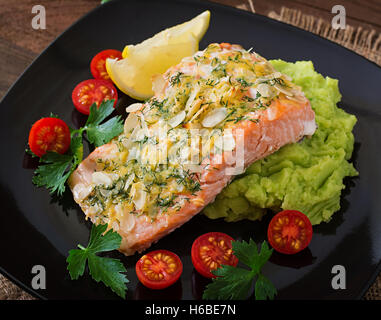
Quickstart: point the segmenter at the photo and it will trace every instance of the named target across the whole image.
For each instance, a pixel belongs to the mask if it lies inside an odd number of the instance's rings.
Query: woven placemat
[[[364,29],[362,26],[354,27],[347,24],[345,30],[336,29],[336,30],[331,27],[331,22],[309,15],[304,14],[299,10],[282,7],[279,14],[273,11],[269,13],[269,17],[293,25],[321,36],[337,43],[365,57],[381,66],[381,34],[372,29]]]
[[[269,17],[298,27],[319,35],[346,47],[371,60],[380,65],[381,65],[381,35],[374,30],[370,29],[365,29],[361,27],[354,27],[347,25],[345,30],[336,30],[331,27],[331,23],[325,20],[309,15],[303,13],[299,10],[282,7],[279,13],[272,11],[268,14]],[[18,287],[1,275],[0,276],[0,300],[32,300],[36,299]],[[369,300],[381,300],[381,276],[380,274],[374,283],[365,295],[364,299]],[[252,0],[248,0],[236,6],[239,8],[253,12],[256,12]]]
[[[0,300],[34,300],[35,298],[30,295],[17,286],[0,274]]]

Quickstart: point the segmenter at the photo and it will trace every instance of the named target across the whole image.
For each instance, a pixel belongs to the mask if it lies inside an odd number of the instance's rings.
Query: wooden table
[[[68,27],[86,13],[100,4],[100,0],[0,0],[0,99],[23,71],[43,49]],[[339,4],[336,0],[213,0],[217,2],[228,5],[244,7],[266,16],[272,11],[279,13],[282,6],[293,9],[298,9],[305,13],[330,21],[332,17],[331,9],[334,5]],[[348,0],[339,2],[346,7],[347,23],[355,27],[361,27],[367,29],[372,29],[381,34],[381,0]],[[31,13],[32,7],[37,4],[43,5],[46,9],[47,21],[46,30],[34,30],[31,26],[31,21],[34,15]],[[381,287],[381,278],[378,279],[379,285]]]
[[[0,0],[0,99],[22,72],[45,47],[70,25],[83,15],[100,4],[100,0],[12,0]],[[299,9],[306,13],[330,20],[332,16],[331,11],[332,6],[339,3],[335,0],[213,0],[220,3],[233,6],[244,5],[249,8],[254,7],[256,13],[267,15],[271,11],[279,12],[282,6]],[[356,26],[360,26],[381,32],[381,0],[349,0],[339,2],[345,6],[347,15],[347,23]],[[37,4],[45,5],[47,17],[47,30],[34,30],[31,26],[31,20],[33,16],[30,9]]]

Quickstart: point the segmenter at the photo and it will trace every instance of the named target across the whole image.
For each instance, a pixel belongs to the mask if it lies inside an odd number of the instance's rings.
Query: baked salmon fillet
[[[223,43],[210,45],[203,51],[197,52],[194,56],[185,58],[177,65],[170,68],[165,74],[154,77],[153,82],[154,96],[143,104],[137,103],[127,107],[128,116],[124,126],[124,132],[109,143],[95,149],[70,176],[69,183],[75,200],[93,223],[107,225],[122,236],[120,251],[128,256],[142,251],[189,220],[215,199],[234,176],[243,172],[250,164],[276,151],[284,145],[297,142],[305,136],[311,136],[316,130],[315,116],[308,100],[299,87],[295,85],[289,77],[276,71],[268,61],[259,55],[245,50],[240,46]]]

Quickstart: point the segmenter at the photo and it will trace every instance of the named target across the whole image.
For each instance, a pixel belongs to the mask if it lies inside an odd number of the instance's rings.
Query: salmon
[[[197,52],[194,56],[185,58],[177,65],[169,68],[165,74],[156,76],[153,80],[154,96],[143,104],[134,104],[127,108],[129,114],[125,122],[124,132],[109,143],[95,149],[78,167],[68,180],[75,200],[93,223],[105,223],[122,236],[120,251],[126,255],[142,252],[160,239],[188,221],[210,203],[236,175],[241,173],[254,162],[267,156],[287,144],[294,143],[306,136],[311,136],[316,130],[315,115],[301,88],[292,83],[292,79],[276,71],[269,62],[258,54],[244,50],[241,46],[224,43],[209,45],[205,50]]]

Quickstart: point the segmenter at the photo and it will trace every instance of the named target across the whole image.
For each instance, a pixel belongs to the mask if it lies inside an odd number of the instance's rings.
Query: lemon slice
[[[106,68],[111,79],[121,91],[135,99],[140,100],[145,100],[149,98],[153,95],[152,84],[152,76],[158,74],[162,74],[171,66],[179,63],[183,57],[192,56],[198,49],[198,42],[191,34],[185,43],[169,44],[164,46],[130,48],[128,57],[122,60],[112,59],[106,59]]]
[[[184,42],[184,38],[187,38],[189,34],[193,34],[194,37],[199,41],[200,41],[206,32],[209,26],[210,18],[210,11],[208,10],[202,13],[191,20],[175,26],[164,30],[158,33],[152,37],[143,41],[143,42],[134,47],[143,46],[154,46],[159,43],[163,45],[165,44],[178,43]],[[122,53],[122,57],[125,58],[128,56],[129,50],[134,46],[128,45],[124,49]]]
[[[189,21],[165,30],[146,40],[139,44],[126,46],[123,52],[123,60],[109,59],[106,60],[106,69],[111,79],[120,90],[130,96],[138,100],[145,100],[149,98],[153,95],[152,84],[152,77],[157,74],[162,74],[171,66],[178,64],[184,58],[192,55],[198,51],[198,43],[205,33],[209,25],[210,15],[210,11],[206,11]]]

